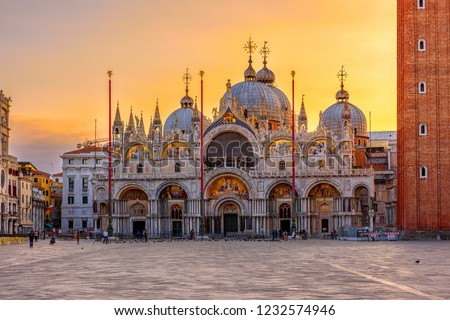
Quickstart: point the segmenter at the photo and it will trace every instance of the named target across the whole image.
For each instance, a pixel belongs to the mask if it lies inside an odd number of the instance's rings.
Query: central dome
[[[264,108],[267,113],[267,119],[282,122],[284,109],[286,106],[286,102],[289,103],[287,98],[281,101],[280,96],[286,96],[279,90],[268,86],[263,83],[255,81],[244,81],[231,86],[231,92],[233,99],[237,97],[237,107],[247,110],[247,117],[250,118],[254,115],[258,118],[264,113]],[[226,92],[223,97],[225,99],[228,97]]]

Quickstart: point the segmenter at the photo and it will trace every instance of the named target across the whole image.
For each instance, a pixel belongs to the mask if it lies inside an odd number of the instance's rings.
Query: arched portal
[[[361,212],[361,222],[363,227],[369,227],[370,223],[369,214],[369,194],[368,189],[364,186],[360,186],[355,189],[354,198],[355,196],[356,207],[356,211]]]
[[[270,191],[268,195],[268,210],[272,218],[270,222],[272,224],[271,229],[280,230],[290,232],[292,227],[293,227],[291,219],[293,218],[292,201],[292,188],[291,184],[284,182],[275,185]],[[298,198],[298,195],[296,191],[295,198]]]
[[[290,232],[291,228],[291,205],[286,203],[282,203],[279,207],[278,213],[279,211],[280,229],[283,231]]]
[[[219,205],[218,212],[219,216],[222,221],[221,231],[224,236],[232,236],[237,234],[242,228],[240,219],[241,213],[241,209],[239,205],[234,201],[226,201]]]
[[[131,233],[138,237],[143,234],[143,233],[146,228],[146,215],[148,211],[148,197],[146,192],[136,186],[128,188],[121,193],[119,197],[119,201],[118,205],[120,208],[119,210],[129,215],[129,221],[130,223],[127,228],[130,228],[128,232],[133,232]]]
[[[206,153],[205,164],[209,167],[232,167],[243,168],[254,167],[256,163],[253,147],[246,137],[239,133],[235,132],[225,132],[216,136],[207,147]]]
[[[172,233],[174,237],[180,237],[182,234],[182,229],[183,211],[183,207],[179,204],[176,203],[171,206],[170,210],[172,221]]]
[[[338,210],[339,200],[341,196],[337,188],[328,183],[320,183],[316,185],[309,191],[308,196],[312,201],[309,202],[310,206],[310,212],[312,213],[311,228],[311,233],[318,235],[323,233],[326,234],[337,228],[338,223],[332,219],[333,217]]]
[[[185,201],[188,197],[186,191],[180,186],[173,184],[167,186],[163,189],[161,191],[159,195],[158,213],[160,214],[162,219],[161,222],[162,224],[161,229],[165,232],[171,233],[173,237],[181,237],[184,233],[188,233],[189,229],[189,226],[184,224]]]

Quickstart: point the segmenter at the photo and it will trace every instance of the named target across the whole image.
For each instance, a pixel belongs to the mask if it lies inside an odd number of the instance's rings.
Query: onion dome
[[[165,134],[173,130],[178,129],[183,132],[188,133],[192,131],[192,119],[195,111],[191,108],[180,108],[173,112],[172,112],[166,120],[164,126],[164,132]]]
[[[190,96],[186,95],[180,100],[180,104],[182,108],[192,108],[194,104],[194,101]]]
[[[185,91],[185,95],[180,101],[180,108],[171,113],[165,122],[164,127],[164,132],[165,134],[173,130],[178,129],[183,132],[188,133],[192,132],[192,126],[193,116],[195,121],[194,101],[189,95],[189,90],[188,86],[190,81],[192,78],[187,69],[185,73],[182,78],[185,83],[186,87]],[[195,116],[201,116],[197,109],[198,114]]]
[[[267,56],[270,52],[269,48],[267,46],[267,41],[265,41],[264,44],[263,48],[260,50],[260,54],[263,55],[264,61],[263,59],[263,63],[264,67],[256,73],[256,81],[261,82],[268,85],[272,85],[275,81],[275,75],[271,70],[267,68]]]
[[[256,81],[261,82],[265,84],[271,85],[274,83],[275,79],[275,74],[269,69],[265,66],[263,68],[256,73]]]
[[[367,136],[367,123],[366,118],[363,112],[356,106],[348,102],[337,102],[329,107],[323,112],[322,117],[323,124],[330,130],[334,133],[340,136],[342,129],[342,118],[344,113],[345,105],[347,104],[350,111],[351,121],[352,125],[353,133],[358,136]]]
[[[339,136],[342,131],[342,120],[346,113],[350,112],[353,133],[357,136],[367,136],[367,122],[364,113],[356,106],[348,102],[349,94],[344,88],[344,80],[347,76],[343,66],[342,67],[338,74],[341,84],[341,89],[336,94],[336,103],[332,105],[323,112],[322,119],[324,125]]]

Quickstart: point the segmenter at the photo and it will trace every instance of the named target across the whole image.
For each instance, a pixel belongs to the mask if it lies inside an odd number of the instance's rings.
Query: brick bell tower
[[[398,140],[397,222],[399,229],[407,231],[450,231],[450,78],[450,0],[397,0],[398,12],[397,64],[398,108],[397,112]]]

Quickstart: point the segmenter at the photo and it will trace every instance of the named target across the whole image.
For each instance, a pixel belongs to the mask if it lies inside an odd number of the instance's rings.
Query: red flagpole
[[[291,155],[292,153],[292,193],[294,197],[295,195],[295,144],[295,115],[294,94],[294,81],[295,71],[291,71],[292,79],[292,109],[291,118],[292,116],[291,122],[292,142]]]
[[[203,149],[203,134],[204,130],[203,125],[203,79],[204,71],[200,71],[201,81],[201,107],[200,128],[200,159],[201,183],[201,188],[202,198],[203,200],[204,186],[204,176]]]
[[[112,125],[111,102],[111,81],[112,71],[108,70],[109,82],[109,125],[108,130],[109,134],[108,149],[108,236],[112,236],[113,231],[112,224],[112,141],[111,143],[112,137]]]
[[[295,217],[296,213],[295,204],[296,189],[295,180],[295,114],[294,93],[294,81],[295,71],[291,71],[292,79],[292,113],[291,117],[292,117],[291,121],[292,141],[291,153],[292,155],[292,212],[292,222],[293,220],[292,228],[295,232],[296,225],[295,227]]]
[[[204,71],[200,71],[201,83],[201,109],[200,114],[201,112],[200,119],[200,185],[201,183],[200,190],[200,212],[201,218],[200,233],[203,238],[205,229],[204,206],[204,165],[203,156],[204,142],[203,138],[204,134],[203,121],[203,79]]]

